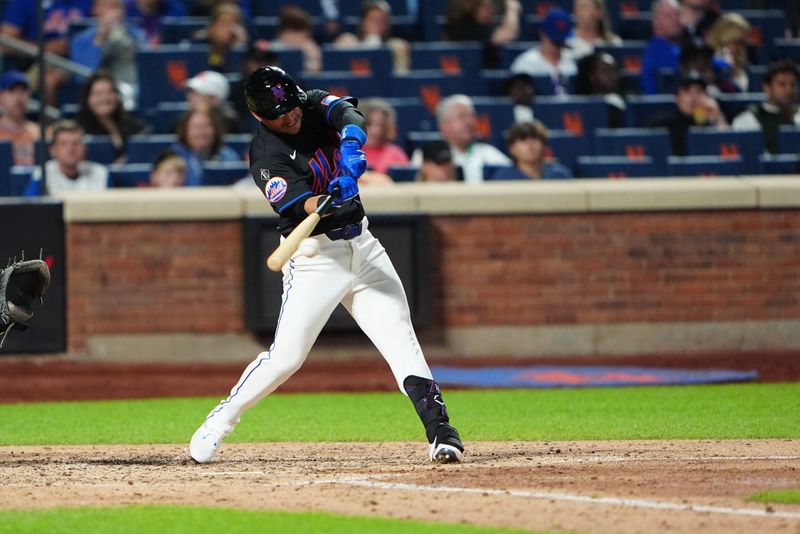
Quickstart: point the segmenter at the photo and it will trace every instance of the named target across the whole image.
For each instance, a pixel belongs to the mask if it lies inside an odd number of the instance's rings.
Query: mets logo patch
[[[286,194],[288,187],[287,182],[282,177],[276,176],[270,179],[265,186],[265,193],[267,198],[270,203],[275,203],[281,200]]]
[[[260,178],[265,182],[269,180],[270,176],[270,172],[268,169],[262,168],[260,170]]]

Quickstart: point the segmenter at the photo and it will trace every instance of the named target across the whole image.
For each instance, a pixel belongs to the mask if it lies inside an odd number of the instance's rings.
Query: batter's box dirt
[[[462,465],[439,466],[426,463],[424,443],[311,443],[225,444],[217,462],[199,466],[187,460],[185,445],[143,446],[0,447],[0,507],[21,508],[167,503],[284,510],[322,510],[341,514],[366,515],[532,529],[589,532],[800,532],[800,505],[770,505],[744,502],[743,497],[762,490],[800,489],[800,440],[750,440],[742,441],[498,442],[469,442],[466,460]]]

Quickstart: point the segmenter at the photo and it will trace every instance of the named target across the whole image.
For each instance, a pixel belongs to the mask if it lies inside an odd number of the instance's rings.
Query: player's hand
[[[353,178],[357,179],[365,172],[367,163],[366,154],[361,150],[366,140],[366,133],[359,127],[351,124],[344,127],[341,132],[342,137],[339,163],[343,173]]]
[[[356,197],[359,191],[357,183],[355,179],[349,176],[341,176],[331,181],[328,187],[328,192],[334,197],[332,203],[333,207],[340,207],[346,202]]]

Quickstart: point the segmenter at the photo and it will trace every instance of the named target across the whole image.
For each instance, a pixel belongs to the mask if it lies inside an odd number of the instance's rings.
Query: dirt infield
[[[183,446],[134,446],[0,447],[0,508],[27,508],[167,503],[282,510],[314,510],[345,514],[405,518],[542,530],[592,532],[800,532],[800,505],[769,505],[745,502],[742,497],[759,490],[800,488],[800,440],[749,440],[745,441],[680,441],[471,443],[463,465],[435,466],[424,461],[424,447],[417,443],[298,443],[226,445],[216,463],[200,466],[186,460]]]

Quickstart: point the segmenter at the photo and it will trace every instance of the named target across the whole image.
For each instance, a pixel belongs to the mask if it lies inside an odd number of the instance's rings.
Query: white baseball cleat
[[[205,421],[192,436],[189,446],[189,453],[193,460],[198,463],[207,463],[212,460],[228,433],[210,427]]]
[[[435,463],[460,463],[463,458],[463,452],[453,445],[445,443],[439,443],[435,442],[429,446],[429,460]]]

